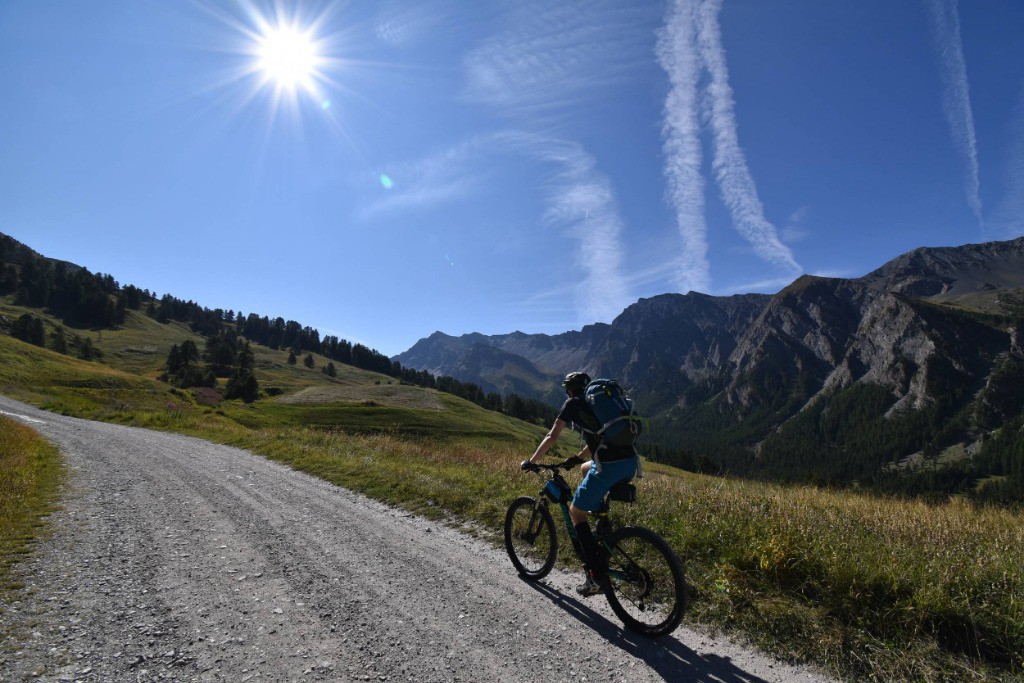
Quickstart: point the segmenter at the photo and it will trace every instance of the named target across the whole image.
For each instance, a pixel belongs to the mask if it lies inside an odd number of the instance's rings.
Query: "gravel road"
[[[14,571],[26,587],[0,604],[0,680],[154,681],[269,681],[292,680],[365,681],[711,681],[729,683],[764,681],[827,681],[817,672],[786,666],[735,642],[680,628],[673,636],[651,641],[624,631],[602,597],[578,599],[572,589],[579,576],[557,573],[536,586],[519,579],[501,548],[290,469],[251,453],[187,437],[48,414],[0,395],[0,413],[27,423],[60,447],[72,471],[61,509],[49,518],[54,532]]]

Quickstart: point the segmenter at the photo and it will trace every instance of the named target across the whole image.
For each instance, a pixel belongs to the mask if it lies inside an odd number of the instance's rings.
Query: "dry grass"
[[[793,657],[824,663],[838,671],[892,680],[983,680],[997,671],[1021,673],[1024,668],[1024,517],[1007,511],[976,508],[959,501],[936,507],[917,502],[873,498],[852,493],[697,477],[654,476],[645,484],[642,520],[661,530],[688,556],[701,614],[712,622],[737,625],[765,644]]]

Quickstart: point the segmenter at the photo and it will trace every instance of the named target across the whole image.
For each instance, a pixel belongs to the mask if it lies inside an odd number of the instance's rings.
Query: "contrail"
[[[707,228],[704,218],[704,181],[701,173],[702,155],[698,109],[698,85],[701,68],[696,40],[696,5],[688,2],[677,2],[671,9],[665,25],[658,33],[656,52],[660,64],[668,75],[671,87],[666,99],[663,129],[667,194],[675,210],[677,227],[683,239],[683,255],[678,265],[676,280],[681,291],[707,291],[710,286],[710,266],[708,260]]]
[[[802,272],[802,268],[795,260],[790,250],[779,238],[775,226],[767,220],[738,138],[737,122],[735,118],[733,92],[730,85],[718,17],[722,0],[708,0],[699,7],[697,38],[701,59],[709,74],[710,81],[705,91],[706,105],[710,114],[714,153],[712,166],[723,201],[729,210],[736,228],[753,247],[758,256],[767,261],[795,273]]]
[[[957,0],[927,0],[927,11],[933,47],[938,57],[940,77],[943,88],[943,107],[954,145],[964,167],[966,200],[979,223],[983,224],[980,194],[979,168],[976,139],[958,13]]]
[[[777,228],[767,220],[739,140],[731,90],[718,20],[722,0],[677,0],[669,10],[665,26],[659,31],[656,51],[659,63],[668,75],[671,87],[666,99],[663,129],[666,174],[669,198],[676,213],[677,226],[684,242],[684,258],[680,261],[681,271],[677,279],[683,289],[707,289],[710,282],[710,267],[708,261],[707,227],[704,218],[704,181],[701,171],[702,157],[700,112],[707,112],[713,140],[712,170],[723,201],[737,230],[752,246],[758,257],[791,273],[803,272],[790,250],[779,238]]]

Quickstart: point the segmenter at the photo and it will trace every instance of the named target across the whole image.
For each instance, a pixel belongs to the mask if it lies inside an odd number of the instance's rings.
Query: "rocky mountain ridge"
[[[857,388],[857,397],[880,389],[878,404],[863,419],[905,420],[927,415],[932,427],[915,427],[918,436],[893,451],[892,458],[908,456],[906,449],[942,449],[957,441],[974,442],[987,433],[977,417],[984,395],[1006,393],[1007,368],[1022,363],[1020,323],[1009,306],[1024,288],[1024,239],[945,248],[920,248],[902,255],[859,279],[802,276],[775,295],[747,294],[721,298],[697,293],[667,294],[637,301],[608,325],[594,325],[558,335],[525,334],[448,336],[438,332],[395,358],[407,366],[453,376],[497,391],[511,391],[559,402],[558,380],[566,371],[583,368],[595,376],[612,376],[621,380],[658,427],[655,444],[692,451],[707,451],[707,433],[735,434],[711,456],[739,470],[756,466],[766,440],[808,409]],[[1015,417],[1014,407],[996,407],[986,422],[1002,424]],[[955,418],[962,427],[938,443],[932,433]],[[690,424],[699,424],[705,435],[698,437]]]

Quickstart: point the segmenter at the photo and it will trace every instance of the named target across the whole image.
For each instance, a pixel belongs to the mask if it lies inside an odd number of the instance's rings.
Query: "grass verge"
[[[10,578],[10,567],[31,550],[45,524],[43,519],[52,509],[64,471],[58,450],[31,429],[12,420],[0,416],[0,587],[6,590],[20,588]]]

